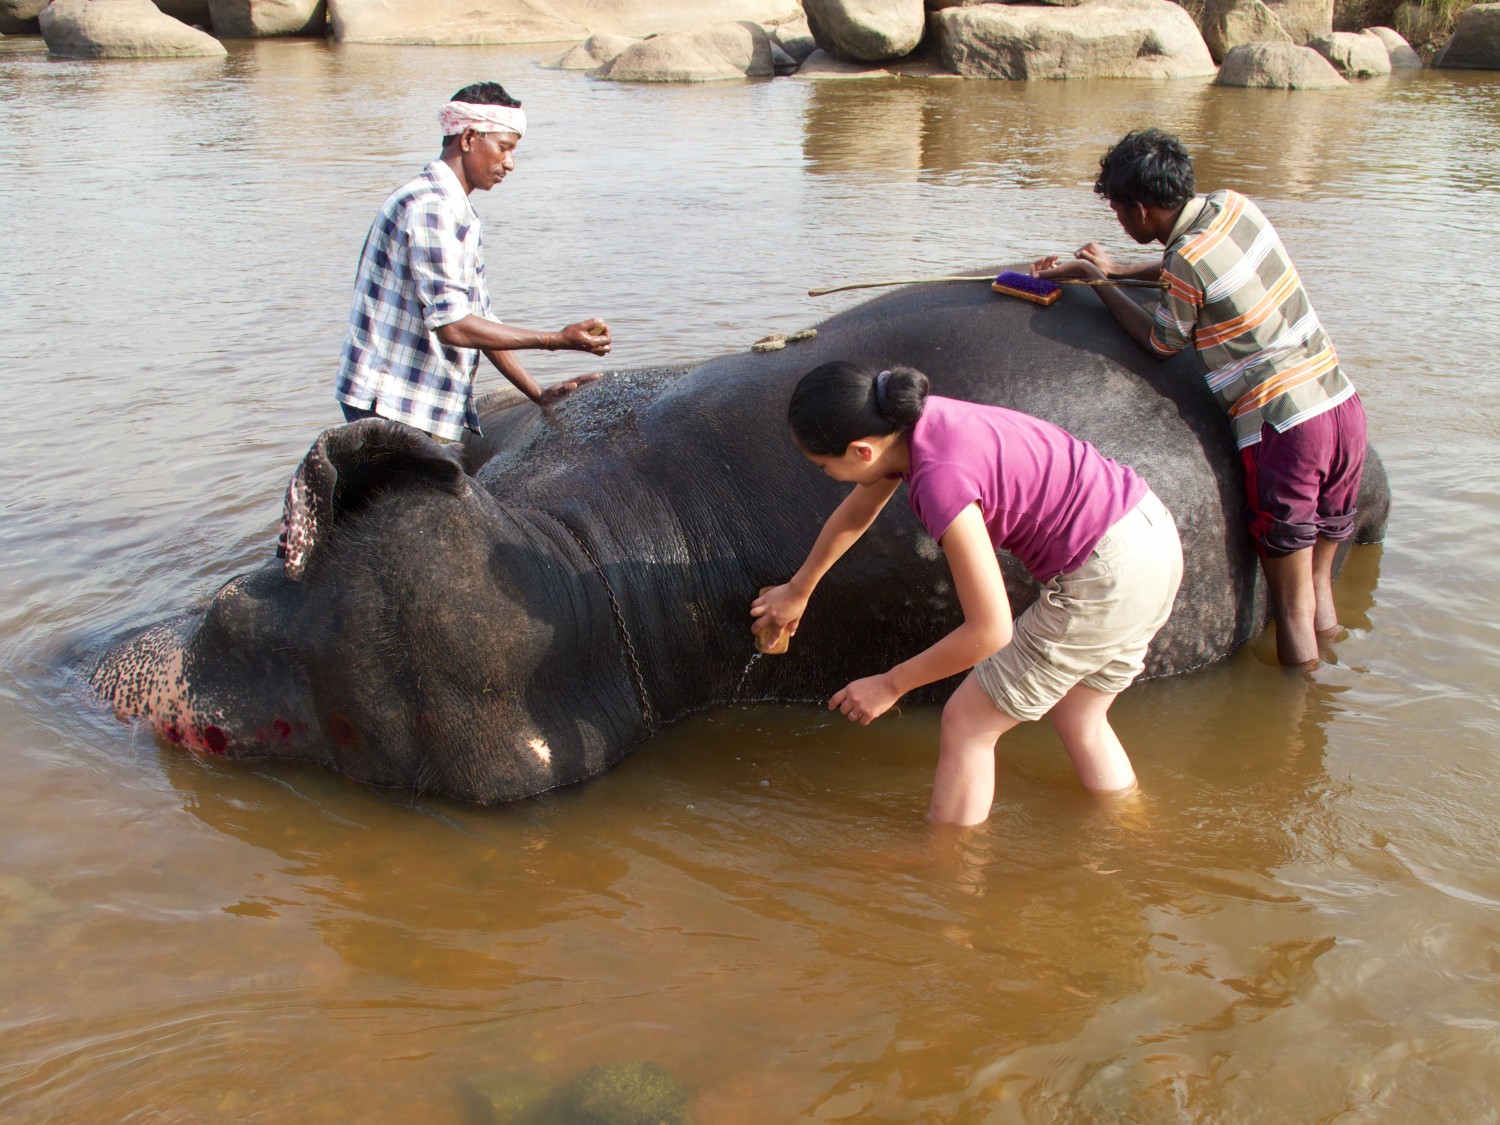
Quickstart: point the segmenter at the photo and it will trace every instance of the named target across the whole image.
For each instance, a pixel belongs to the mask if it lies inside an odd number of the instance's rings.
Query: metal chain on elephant
[[[654,720],[645,688],[644,679],[636,652],[624,619],[623,613],[610,583],[602,567],[587,545],[574,529],[558,516],[540,509],[528,506],[525,510],[530,510],[547,517],[567,531],[577,544],[588,562],[595,570],[603,586],[624,646],[627,663],[633,679],[647,733],[654,733]]]

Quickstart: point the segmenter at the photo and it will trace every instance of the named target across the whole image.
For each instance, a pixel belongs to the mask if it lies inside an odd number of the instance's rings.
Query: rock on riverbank
[[[1433,60],[1433,67],[1476,69],[1500,69],[1500,3],[1478,4],[1464,12],[1457,25],[1452,37]]]
[[[962,76],[1016,79],[1045,79],[1094,77],[1173,78],[1212,76],[1216,69],[1205,42],[1186,11],[1169,0],[1088,0],[1071,7],[1000,4],[945,9],[933,15],[942,64]]]
[[[576,43],[553,65],[627,82],[701,82],[799,74],[805,77],[951,76],[1021,80],[1117,77],[1165,79],[1207,77],[1244,46],[1222,84],[1305,89],[1331,85],[1327,72],[1294,47],[1311,46],[1342,76],[1360,78],[1422,64],[1410,45],[1390,28],[1369,28],[1357,34],[1331,31],[1332,0],[1207,0],[1197,22],[1172,0],[697,0],[689,6],[654,0],[154,0],[54,0],[48,39],[55,53],[88,57],[223,54],[194,24],[211,26],[218,39],[328,35],[340,42],[400,45]],[[1500,68],[1500,1],[1471,8],[1438,65]],[[0,31],[26,28],[47,0],[0,0]]]
[[[1321,54],[1311,48],[1288,43],[1250,43],[1234,47],[1226,56],[1219,70],[1217,84],[1227,86],[1286,89],[1325,89],[1346,86],[1347,82]]]
[[[149,0],[53,0],[39,14],[40,27],[50,53],[58,56],[80,58],[199,57],[223,56],[228,52],[217,39],[165,14]]]
[[[655,0],[551,0],[545,4],[528,0],[432,0],[396,5],[387,0],[327,0],[332,37],[342,42],[443,45],[560,42],[585,39],[598,33],[639,39],[654,34],[699,29],[723,22],[746,21],[762,25],[780,22],[799,13],[797,0],[696,0],[691,4],[670,4]]]

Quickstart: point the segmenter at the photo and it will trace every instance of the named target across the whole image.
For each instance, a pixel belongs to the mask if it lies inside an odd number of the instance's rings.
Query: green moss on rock
[[[648,1061],[594,1066],[585,1071],[564,1090],[560,1100],[561,1120],[569,1125],[686,1125],[687,1097],[673,1077],[661,1067]]]

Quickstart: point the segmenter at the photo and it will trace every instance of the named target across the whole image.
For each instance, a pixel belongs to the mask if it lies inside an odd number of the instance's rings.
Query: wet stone
[[[686,1095],[671,1074],[658,1065],[647,1061],[594,1066],[585,1071],[564,1090],[560,1100],[558,1120],[574,1125],[682,1125],[688,1120]]]
[[[556,1088],[534,1071],[504,1069],[483,1072],[465,1078],[459,1082],[460,1093],[468,1110],[468,1119],[479,1125],[541,1125],[556,1120]]]

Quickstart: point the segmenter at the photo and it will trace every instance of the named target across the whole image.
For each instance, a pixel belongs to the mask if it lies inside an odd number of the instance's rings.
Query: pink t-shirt
[[[911,470],[906,476],[911,507],[934,539],[940,539],[960,512],[977,500],[993,543],[1014,555],[1042,583],[1081,566],[1108,529],[1144,497],[1149,488],[1132,469],[1103,456],[1091,445],[1046,421],[1009,409],[929,395],[922,414],[909,436]]]

